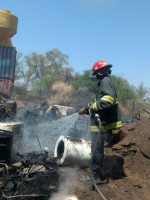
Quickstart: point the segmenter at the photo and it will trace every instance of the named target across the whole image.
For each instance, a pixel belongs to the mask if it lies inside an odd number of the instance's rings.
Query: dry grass
[[[51,104],[69,105],[70,105],[70,100],[72,93],[74,89],[72,88],[73,87],[63,82],[59,82],[55,84],[52,87],[52,91],[53,95],[48,99],[48,102]]]
[[[148,111],[149,113],[150,111],[150,103],[146,103],[140,100],[134,100],[136,101],[131,100],[127,100],[124,102],[120,102],[119,105],[120,110],[122,115],[127,117],[131,117],[130,118],[134,116],[135,115],[140,115],[142,119],[143,118],[149,118],[150,116],[149,114],[144,111],[144,109]]]
[[[62,93],[62,92],[67,94],[67,93],[71,92],[73,88],[72,87],[72,86],[67,84],[63,82],[58,82],[54,84],[53,83],[52,90],[54,92],[58,92]]]

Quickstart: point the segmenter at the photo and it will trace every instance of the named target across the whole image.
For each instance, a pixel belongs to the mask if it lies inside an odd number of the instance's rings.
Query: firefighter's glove
[[[79,115],[88,114],[89,114],[89,111],[85,108],[81,108],[78,113]]]

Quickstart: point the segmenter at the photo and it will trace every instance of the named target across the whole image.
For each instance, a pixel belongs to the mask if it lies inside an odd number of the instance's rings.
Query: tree
[[[86,88],[84,87],[89,88],[87,89],[91,92],[95,92],[93,93],[97,92],[97,82],[96,78],[94,79],[89,78],[90,74],[91,71],[89,70],[85,70],[87,71],[84,71],[82,75],[78,74],[78,75],[72,82],[71,80],[71,85],[75,88],[77,89],[82,88]]]
[[[30,85],[33,91],[36,91],[41,97],[41,95],[50,93],[52,85],[57,81],[63,80],[65,82],[69,82],[72,80],[74,71],[72,68],[68,67],[68,55],[64,54],[60,51],[57,49],[52,49],[54,50],[47,51],[44,55],[35,53],[35,52],[32,53],[23,57],[21,53],[19,53],[17,59],[16,72],[15,79],[17,80],[21,80],[24,91],[26,91],[28,87]],[[26,92],[25,93],[25,100],[26,98]]]
[[[144,87],[143,81],[142,84],[141,82],[137,89],[137,92],[140,98],[143,100],[145,96],[150,90],[148,88]]]
[[[49,73],[50,77],[53,81],[54,82],[60,80],[61,80],[61,78],[63,71],[63,67],[66,67],[68,64],[68,57],[69,59],[68,55],[64,54],[60,51],[58,49],[54,49],[45,53],[45,59],[48,75]]]
[[[32,64],[32,66],[34,73],[34,77],[32,81],[32,88],[38,92],[40,96],[44,94],[50,94],[52,86],[56,81],[62,80],[62,76],[63,78],[65,76],[64,72],[65,73],[64,67],[68,65],[68,56],[64,54],[60,51],[58,49],[54,49],[50,51],[47,51],[44,55],[33,53],[31,54],[30,59],[28,56],[28,58]]]
[[[111,75],[111,77],[114,83],[117,93],[118,99],[119,101],[123,101],[123,102],[127,100],[135,98],[135,96],[137,96],[136,88],[133,85],[129,84],[129,82],[125,79],[124,78],[119,76]]]
[[[69,83],[74,79],[73,72],[74,74],[74,69],[70,67],[65,67],[67,68],[63,68],[62,75],[62,79],[61,77],[62,81],[64,81],[65,83]]]
[[[15,81],[19,80],[23,78],[24,78],[24,61],[22,57],[23,57],[23,54],[20,52],[17,53],[16,63],[15,76],[14,80],[15,78]]]
[[[29,56],[23,57],[23,54],[22,53],[18,53],[16,63],[16,69],[15,76],[15,80],[21,80],[21,86],[24,92],[24,101],[26,101],[27,89],[27,88],[29,84],[33,79],[34,72],[32,64],[30,58],[29,60]],[[19,83],[16,84],[19,85]],[[18,91],[20,90],[15,90]]]

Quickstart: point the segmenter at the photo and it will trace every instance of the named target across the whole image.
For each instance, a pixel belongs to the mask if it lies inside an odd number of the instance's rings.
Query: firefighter
[[[111,69],[112,65],[108,64],[104,61],[100,60],[95,63],[94,64],[92,68],[92,76],[96,76],[97,80],[98,90],[96,97],[95,102],[91,104],[90,108],[91,118],[90,116],[91,126],[91,138],[92,146],[91,144],[92,157],[92,161],[91,166],[93,174],[96,178],[97,176],[101,177],[101,169],[103,161],[104,155],[104,141],[109,141],[110,138],[111,140],[112,134],[112,130],[115,129],[120,128],[122,125],[119,109],[118,104],[116,91],[112,81],[109,75],[110,73],[111,75]],[[88,114],[88,112],[87,107],[85,108],[80,109],[79,114]],[[101,125],[101,127],[98,120],[100,117]],[[101,130],[99,131],[100,126]],[[97,135],[100,134],[100,136]]]

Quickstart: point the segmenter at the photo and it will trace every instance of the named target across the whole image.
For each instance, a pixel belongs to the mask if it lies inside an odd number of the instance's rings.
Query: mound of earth
[[[107,200],[150,200],[150,139],[150,120],[144,121],[139,121],[132,123],[124,124],[122,128],[118,131],[113,131],[114,139],[114,145],[110,148],[105,148],[105,157],[102,171],[103,175],[103,181],[100,180],[96,180],[98,187],[101,191]],[[102,199],[96,191],[93,191],[92,182],[91,180],[87,181],[81,181],[80,177],[83,175],[88,175],[90,170],[81,170],[78,175],[78,186],[74,189],[73,194],[77,196],[79,200],[95,200]]]

